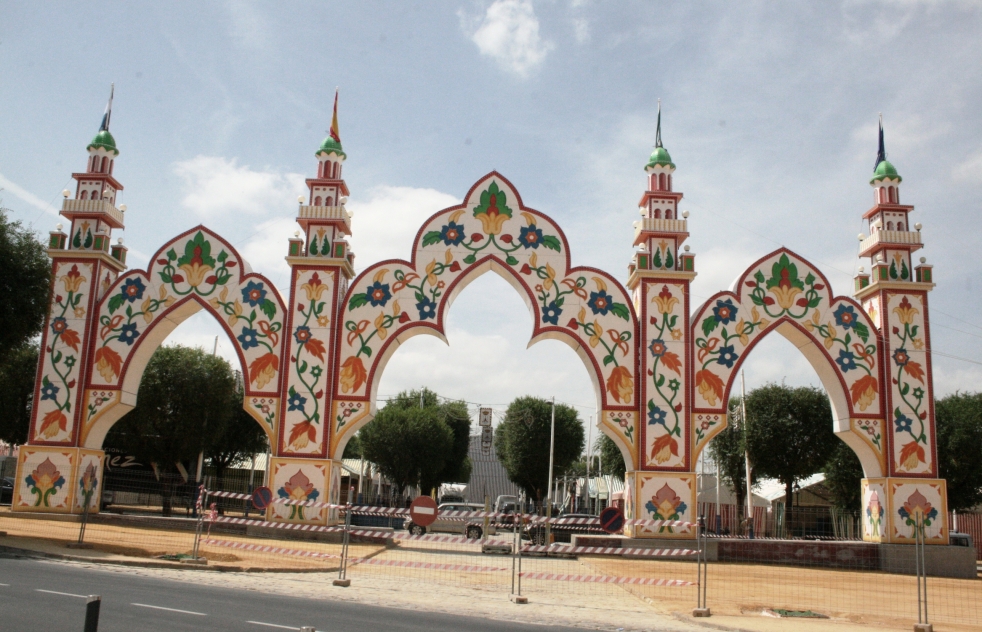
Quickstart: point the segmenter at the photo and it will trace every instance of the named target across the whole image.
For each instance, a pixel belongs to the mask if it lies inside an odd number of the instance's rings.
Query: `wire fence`
[[[937,629],[976,629],[982,618],[982,584],[977,577],[939,577],[952,563],[946,555],[956,547],[880,545],[858,541],[846,528],[814,526],[834,522],[832,513],[795,507],[788,529],[795,538],[772,538],[766,508],[761,517],[760,538],[717,536],[715,507],[700,505],[703,538],[684,540],[629,540],[605,534],[597,517],[564,514],[548,523],[554,543],[542,538],[547,519],[527,512],[528,505],[520,500],[506,511],[474,509],[475,503],[445,504],[428,527],[415,524],[400,498],[391,500],[395,507],[270,499],[288,509],[303,508],[306,519],[323,523],[267,522],[237,479],[224,478],[224,489],[147,480],[132,476],[109,489],[115,496],[85,518],[83,550],[66,551],[66,545],[79,547],[80,517],[15,513],[0,507],[0,545],[112,561],[137,558],[154,563],[205,564],[210,567],[269,572],[321,572],[317,581],[341,580],[432,600],[453,595],[479,600],[483,595],[511,595],[544,604],[594,603],[613,612],[643,603],[656,612],[691,614],[699,608],[720,615],[828,617],[862,623],[905,626],[928,616]],[[687,522],[636,521],[650,526],[696,528]],[[723,521],[730,511],[723,507],[720,522],[735,530],[741,525]],[[968,514],[959,514],[959,526],[973,523]],[[205,480],[215,485],[218,476],[207,473]]]

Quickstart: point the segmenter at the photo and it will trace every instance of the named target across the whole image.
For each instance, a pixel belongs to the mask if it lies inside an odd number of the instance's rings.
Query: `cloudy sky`
[[[341,87],[340,125],[359,270],[382,258],[406,257],[421,220],[460,199],[478,177],[496,168],[518,187],[526,204],[554,217],[566,230],[575,263],[601,267],[625,279],[646,159],[654,142],[657,99],[663,99],[663,139],[678,167],[674,187],[683,192],[699,275],[692,289],[697,302],[707,298],[762,255],[783,244],[820,265],[838,294],[851,291],[862,215],[870,206],[878,111],[884,114],[888,155],[904,177],[903,200],[915,206],[939,287],[931,295],[937,393],[982,389],[982,9],[977,2],[894,1],[693,3],[488,0],[456,2],[104,3],[3,2],[0,6],[0,143],[0,196],[13,215],[45,235],[58,222],[56,207],[100,122],[110,82],[117,84],[112,130],[121,151],[114,174],[124,183],[130,263],[139,266],[168,238],[201,222],[221,233],[286,293],[285,242],[295,230],[296,202],[330,122],[334,88]],[[381,381],[382,396],[424,384],[444,395],[502,407],[518,395],[556,396],[590,415],[595,401],[586,371],[570,348],[551,340],[525,350],[533,322],[519,296],[502,279],[487,274],[463,291],[449,316],[449,347],[431,337],[416,337],[397,351]],[[772,381],[818,385],[816,373],[788,342],[774,335],[755,349],[746,366],[748,387]],[[199,313],[176,330],[170,340],[210,347],[218,326]],[[231,344],[222,336],[218,352],[234,359]]]

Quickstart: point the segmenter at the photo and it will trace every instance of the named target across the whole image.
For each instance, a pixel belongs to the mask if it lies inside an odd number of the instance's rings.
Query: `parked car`
[[[12,503],[14,484],[14,479],[9,477],[0,480],[0,505],[11,505]]]
[[[576,513],[560,516],[551,526],[550,531],[554,542],[561,542],[570,543],[573,535],[597,535],[605,533],[601,527],[598,518],[589,514],[581,514]],[[532,523],[525,528],[525,536],[535,545],[546,545],[546,531],[544,523]],[[583,521],[588,521],[584,525]]]
[[[448,512],[461,511],[473,512],[478,511],[484,511],[484,505],[473,503],[445,503],[438,506],[438,512],[436,520],[430,525],[426,527],[406,521],[406,529],[413,535],[422,535],[428,532],[437,533],[448,533],[461,534],[471,539],[480,539],[484,534],[484,518],[478,518],[455,519],[442,516]],[[488,529],[488,535],[496,534],[494,524],[489,522]]]

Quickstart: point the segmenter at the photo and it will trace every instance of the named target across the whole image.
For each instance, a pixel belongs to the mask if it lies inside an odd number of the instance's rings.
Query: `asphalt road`
[[[254,631],[299,630],[301,626],[314,626],[317,631],[356,631],[371,630],[460,632],[466,630],[493,632],[509,630],[526,630],[538,632],[556,632],[574,629],[520,624],[438,613],[395,609],[322,599],[309,599],[226,589],[81,567],[59,562],[0,555],[0,629],[4,632],[78,632],[83,629],[87,595],[96,594],[102,597],[99,632],[182,631]],[[311,575],[312,581],[331,581],[327,576]]]

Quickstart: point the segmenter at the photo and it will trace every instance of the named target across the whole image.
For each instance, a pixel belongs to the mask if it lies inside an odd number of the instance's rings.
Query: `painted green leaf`
[[[424,236],[422,242],[423,247],[429,246],[437,243],[441,241],[441,232],[436,230],[428,232]]]
[[[276,316],[277,310],[275,303],[273,301],[266,299],[261,303],[260,308],[266,316],[270,319],[272,319]]]
[[[666,249],[665,267],[668,269],[674,269],[675,265],[674,259],[672,253],[669,249]]]
[[[84,244],[84,248],[88,249],[92,247],[93,241],[93,237],[90,229],[89,231],[87,231],[85,240]]]
[[[703,333],[707,336],[713,332],[719,323],[714,316],[708,316],[702,323],[702,329]]]
[[[909,277],[909,271],[906,265],[906,261],[901,261],[901,267],[900,278],[903,280],[907,280]]]
[[[351,311],[362,306],[366,304],[368,300],[367,294],[363,293],[358,293],[351,297],[349,304],[349,311]]]
[[[845,346],[846,344],[847,348],[851,341],[851,335],[847,333],[845,336],[844,340]]]
[[[476,260],[476,255],[472,253],[463,259],[464,264],[473,264]]]
[[[898,273],[895,264],[895,262],[892,262],[889,269],[890,278],[895,279],[899,278],[898,277]]]
[[[289,388],[288,393],[290,397],[297,395],[297,392],[293,386],[291,385]]]
[[[625,320],[629,320],[630,316],[630,312],[628,307],[624,304],[618,303],[612,303],[610,309],[615,315]]]
[[[663,264],[661,256],[661,249],[655,249],[652,260],[652,264],[654,268],[662,268]]]
[[[513,217],[513,212],[507,205],[507,201],[505,193],[500,190],[496,182],[492,182],[489,187],[480,195],[480,204],[476,206],[473,215],[476,216],[482,214],[486,214],[492,207],[496,208],[499,213],[509,217]],[[492,204],[492,195],[494,198],[494,204]]]
[[[326,256],[330,254],[330,241],[325,238],[322,245],[320,255]]]
[[[859,337],[863,342],[867,342],[869,335],[869,331],[865,324],[859,322],[855,322],[853,329]]]
[[[518,264],[519,262],[520,261],[513,256],[509,255],[506,259],[506,263],[513,266]]]
[[[109,310],[110,314],[112,314],[119,309],[119,308],[123,303],[125,299],[122,294],[116,294],[111,297],[109,301]]]
[[[678,320],[678,315],[674,315],[669,319],[668,324],[668,328],[673,329],[675,327]]]
[[[550,235],[545,235],[542,239],[540,243],[546,247],[560,253],[562,249],[560,240],[556,236]]]
[[[192,239],[186,242],[184,255],[177,260],[177,266],[190,265],[194,262],[199,262],[204,265],[214,267],[216,262],[211,255],[211,244],[204,236],[202,232],[198,231]]]
[[[171,284],[172,283],[172,279],[171,275],[168,274],[160,271],[159,275],[162,281],[165,283]]]
[[[609,364],[614,361],[614,359],[612,355],[610,355],[605,357],[603,362],[604,366],[605,366]]]
[[[556,307],[562,307],[565,301],[565,297],[560,297],[554,301]]]
[[[168,260],[172,261],[178,258],[175,250],[172,247],[166,254]]]
[[[813,285],[816,279],[813,274],[809,272],[805,279],[805,284],[809,285]]]
[[[371,347],[365,345],[360,348],[359,354],[360,353],[364,353],[367,357],[371,357],[373,351],[372,351]]]
[[[72,241],[72,245],[77,249],[81,248],[82,243],[81,238],[81,230],[79,229],[76,233]]]
[[[309,246],[311,254],[318,254],[318,245],[317,236],[315,235],[311,237],[310,244]]]
[[[305,361],[301,361],[301,364],[298,366],[297,370],[298,374],[302,374],[306,372],[308,367],[308,363]]]
[[[763,274],[759,269],[754,275],[754,277],[758,284],[762,284],[765,282],[765,278]]]
[[[659,387],[663,386],[665,381],[665,376],[662,374],[657,376],[657,378],[655,382],[656,386]]]
[[[912,337],[916,337],[919,327],[918,325],[914,325],[911,327],[910,336]]]
[[[228,256],[228,254],[223,250],[218,256],[217,258],[218,262],[222,263],[227,260]]]

